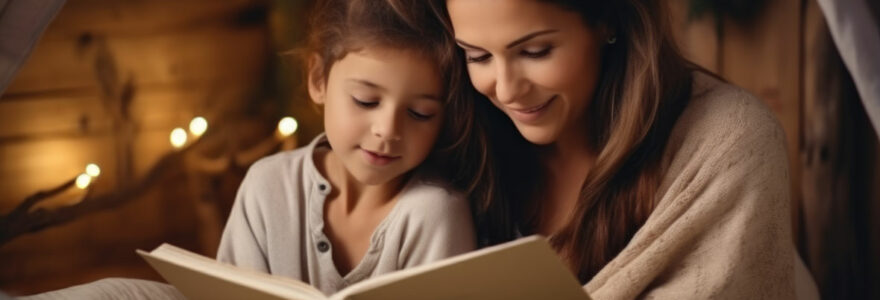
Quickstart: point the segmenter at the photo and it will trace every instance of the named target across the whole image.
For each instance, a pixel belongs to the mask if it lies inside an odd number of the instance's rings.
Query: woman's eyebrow
[[[510,49],[529,40],[542,35],[558,32],[558,29],[545,29],[547,30],[542,30],[530,33],[523,36],[515,40],[507,45],[505,49]],[[483,50],[482,48],[469,44],[461,40],[457,39],[456,40],[457,43],[464,48],[468,48],[478,50]]]

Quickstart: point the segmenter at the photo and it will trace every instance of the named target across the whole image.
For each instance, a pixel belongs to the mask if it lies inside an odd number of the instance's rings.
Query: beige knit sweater
[[[660,298],[665,299],[789,299],[795,296],[794,270],[796,258],[790,229],[789,176],[784,133],[775,117],[762,102],[743,90],[701,73],[696,73],[692,99],[676,124],[668,143],[663,162],[667,172],[658,191],[658,206],[626,247],[584,287],[596,299]]]

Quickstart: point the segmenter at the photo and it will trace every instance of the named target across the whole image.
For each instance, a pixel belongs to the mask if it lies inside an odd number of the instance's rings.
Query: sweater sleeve
[[[223,232],[217,254],[217,260],[258,271],[269,272],[266,245],[266,228],[261,212],[260,189],[259,185],[261,182],[259,174],[260,163],[258,162],[248,172],[239,189],[227,222]]]
[[[657,195],[657,206],[650,217],[625,248],[584,287],[594,299],[625,299],[639,297],[669,299],[719,298],[728,299],[788,299],[794,297],[794,246],[791,238],[789,192],[790,187],[784,135],[774,116],[760,101],[743,91],[728,85],[694,100],[678,122],[667,150],[667,171]]]

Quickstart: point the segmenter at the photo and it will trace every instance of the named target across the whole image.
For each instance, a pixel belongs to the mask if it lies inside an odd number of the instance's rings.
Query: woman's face
[[[511,118],[518,129],[525,138],[534,144],[552,144],[562,136],[584,135],[585,127],[585,111],[592,100],[599,76],[600,52],[604,39],[599,36],[596,29],[587,25],[577,12],[567,11],[558,5],[529,0],[448,0],[447,5],[458,44],[464,49],[468,63],[468,69],[473,85]]]

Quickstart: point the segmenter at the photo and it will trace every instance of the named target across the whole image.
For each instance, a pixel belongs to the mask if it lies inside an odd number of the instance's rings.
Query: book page
[[[577,280],[552,249],[543,237],[531,236],[507,243],[487,248],[434,263],[370,279],[347,288],[332,297],[334,299],[372,300],[377,299],[544,299],[590,299]]]
[[[326,299],[325,295],[315,288],[305,283],[288,278],[272,275],[257,271],[240,268],[211,259],[168,244],[163,244],[155,250],[149,253],[140,250],[136,251],[170,283],[177,288],[190,299]]]

